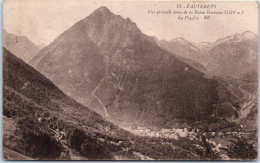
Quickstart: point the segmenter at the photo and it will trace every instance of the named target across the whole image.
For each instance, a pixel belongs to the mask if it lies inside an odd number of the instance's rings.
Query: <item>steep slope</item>
[[[40,50],[41,49],[37,46],[26,37],[24,36],[19,36],[12,34],[8,33],[7,31],[3,30],[3,47],[4,47],[9,51],[16,55],[18,57],[25,61],[27,63],[34,57],[37,55]]]
[[[202,64],[202,58],[207,59],[208,63],[204,62],[205,65],[209,71],[206,72],[206,76],[211,77],[218,81],[219,85],[216,87],[218,94],[218,99],[216,104],[214,104],[214,116],[218,119],[225,119],[229,121],[235,121],[238,123],[243,123],[247,121],[252,121],[253,125],[248,124],[248,128],[252,128],[252,127],[256,121],[255,116],[257,113],[257,101],[258,93],[252,90],[257,90],[257,36],[250,32],[245,32],[240,35],[238,34],[220,39],[213,43],[204,42],[192,44],[185,40],[180,38],[174,39],[169,42],[167,41],[157,41],[159,45],[163,47],[167,50],[181,56],[182,54],[182,59],[187,60],[196,60]],[[204,55],[199,61],[196,56]],[[191,62],[185,62],[191,65]]]
[[[248,131],[257,130],[257,126],[258,104],[258,90],[257,92],[258,82],[256,81],[242,80],[230,78],[217,77],[218,82],[220,83],[218,87],[217,87],[219,96],[218,94],[219,99],[218,100],[217,105],[214,105],[214,110],[216,110],[214,114],[217,118],[225,118],[226,120],[235,122],[240,125],[244,126],[244,130],[248,132]]]
[[[230,36],[220,39],[213,43],[211,48],[209,51],[209,57],[212,58],[210,63],[208,63],[207,68],[214,74],[218,76],[236,78],[234,79],[257,80],[258,60],[258,36],[248,31],[243,33]],[[249,77],[251,79],[245,79]]]
[[[41,51],[32,61],[35,68],[47,76],[65,92],[68,93],[67,89],[72,88],[75,93],[70,95],[76,99],[83,98],[85,99],[80,101],[108,119],[123,126],[135,123],[149,125],[170,125],[174,119],[191,119],[195,120],[206,119],[212,112],[211,107],[215,100],[216,93],[214,89],[216,82],[212,80],[205,79],[203,73],[193,68],[170,53],[160,48],[152,37],[144,35],[129,18],[125,19],[112,13],[105,7],[101,7],[84,19],[80,21],[62,34],[52,43]],[[78,82],[72,82],[69,75],[59,75],[64,71],[66,71],[68,62],[72,63],[76,70],[70,73],[73,75],[83,72],[88,76],[79,75]],[[83,64],[76,64],[72,60],[80,60],[84,56],[91,56],[92,60],[85,60]],[[92,89],[85,90],[86,96],[77,92],[89,87],[90,84]],[[85,82],[87,78],[96,78],[90,82]],[[83,51],[87,48],[95,49],[95,51],[89,50]],[[78,90],[77,89],[78,83],[81,83]],[[93,95],[90,98],[87,94]],[[65,47],[70,44],[70,48]],[[94,69],[94,73],[90,72]]]
[[[205,66],[208,64],[208,59],[206,51],[200,49],[193,44],[182,38],[176,38],[169,41],[163,40],[162,40],[158,42],[158,45],[164,49],[174,54],[185,62],[189,64],[195,68],[203,72],[206,72],[207,70]]]
[[[85,104],[86,100],[90,99],[91,92],[97,85],[103,76],[104,76],[106,63],[105,57],[101,54],[98,48],[89,37],[86,32],[85,27],[83,23],[78,22],[71,28],[62,34],[49,45],[42,50],[40,52],[31,62],[34,67],[45,75],[51,80],[62,90],[68,95],[75,98],[78,101]]]
[[[104,145],[98,138],[106,138],[109,144],[119,140],[124,141],[125,137],[129,133],[104,120],[101,116],[67,96],[62,92],[50,81],[38,72],[21,60],[16,57],[3,48],[3,115],[13,119],[16,124],[17,128],[14,136],[4,139],[5,146],[23,154],[26,153],[26,155],[34,158],[47,159],[62,159],[62,153],[74,148],[70,138],[74,130],[80,130],[87,135],[89,140],[102,146]],[[48,143],[43,146],[38,146],[32,142],[34,140],[33,136],[40,139],[42,134],[47,138],[50,137],[51,145],[53,149],[49,149],[50,153],[32,153],[32,148],[38,148],[39,151],[48,148]],[[61,139],[56,135],[54,130],[63,132],[66,137],[64,141],[68,141],[68,144],[58,141],[53,140],[55,139]],[[102,155],[105,150],[112,151],[104,148],[103,151],[99,151],[98,155]],[[115,149],[121,150],[120,146]],[[96,156],[95,160],[101,156]],[[109,156],[105,155],[103,156],[109,158]],[[4,134],[7,134],[6,129]],[[38,142],[39,144],[44,142]],[[26,139],[27,137],[31,139]],[[21,142],[20,144],[16,142]]]
[[[83,116],[86,118],[88,117],[91,122],[91,116],[93,119],[93,126],[95,126],[96,121],[102,121],[102,118],[92,111],[80,104],[75,101],[67,96],[61,91],[50,81],[31,67],[10,53],[4,48],[3,58],[4,62],[3,63],[3,84],[5,88],[15,91],[17,93],[22,95],[31,100],[38,105],[42,106],[54,111],[58,111],[62,114],[67,107],[72,107],[71,109],[84,111],[85,115]]]

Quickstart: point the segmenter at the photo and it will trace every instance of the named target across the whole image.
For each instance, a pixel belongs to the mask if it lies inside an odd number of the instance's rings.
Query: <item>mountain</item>
[[[65,109],[74,110],[75,116],[79,112],[84,112],[84,117],[81,118],[88,118],[92,126],[98,126],[97,120],[98,121],[102,122],[103,118],[91,110],[84,106],[78,103],[66,95],[60,90],[50,81],[38,72],[28,65],[21,60],[16,57],[11,53],[4,49],[3,58],[4,62],[3,63],[3,79],[4,91],[8,90],[18,96],[24,97],[24,99],[36,104],[37,105],[44,107],[48,110],[56,111],[60,114],[67,114],[68,110],[64,113]],[[73,114],[71,115],[73,119]],[[76,117],[79,119],[81,117]]]
[[[253,33],[247,30],[245,33],[232,35],[218,40],[213,43],[206,42],[196,43],[191,43],[182,38],[176,38],[169,41],[162,40],[157,43],[164,49],[175,54],[186,63],[211,76],[230,77],[236,79],[252,80],[256,80],[257,76],[258,54],[258,36]]]
[[[23,36],[19,36],[9,33],[5,30],[3,28],[3,47],[4,47],[9,51],[16,55],[23,60],[28,63],[31,59],[37,55],[40,50],[41,49],[27,38],[28,37]]]
[[[213,78],[218,81],[217,91],[218,93],[218,98],[217,103],[213,107],[215,111],[214,115],[219,118],[224,118],[231,121],[241,122],[241,118],[244,121],[252,120],[254,125],[256,120],[255,118],[257,107],[256,108],[258,93],[252,90],[257,89],[257,68],[258,62],[257,64],[258,57],[257,36],[251,32],[247,31],[243,33],[230,36],[220,39],[213,43],[206,42],[196,43],[191,43],[181,38],[177,38],[170,41],[157,41],[160,46],[182,58],[184,60],[192,60],[193,62],[185,62],[191,65],[194,65],[194,61],[204,65],[208,71],[204,71],[197,66],[193,66],[202,71],[205,72],[206,76]],[[200,59],[196,58],[201,55]]]
[[[77,23],[73,27],[62,34],[56,39],[48,46],[41,50],[39,54],[35,57],[33,59],[31,63],[41,72],[54,82],[56,85],[68,95],[75,98],[79,102],[83,103],[90,99],[91,93],[95,88],[105,73],[106,65],[106,61],[105,57],[101,54],[97,46],[90,38],[85,31],[85,27],[83,23]]]
[[[257,80],[258,62],[258,36],[251,32],[247,31],[246,32],[226,37],[218,40],[212,44],[210,49],[208,53],[210,58],[212,58],[210,62],[208,63],[207,67],[209,71],[218,76],[225,76],[237,79],[253,80]],[[246,79],[248,77],[251,79]]]
[[[175,119],[192,119],[194,120],[207,119],[212,112],[211,106],[215,103],[215,87],[216,81],[204,78],[204,74],[190,66],[173,55],[159,47],[152,37],[143,34],[129,18],[124,19],[120,16],[112,13],[105,7],[101,7],[84,19],[78,22],[62,34],[53,42],[42,50],[31,62],[34,67],[45,75],[67,94],[91,108],[113,122],[122,126],[128,126],[135,123],[154,126],[164,126],[172,124]]]
[[[184,144],[192,144],[197,143],[197,140],[190,140],[186,138],[172,139],[163,139],[155,137],[146,137],[134,135],[106,121],[98,114],[67,96],[50,81],[33,68],[20,59],[15,56],[4,48],[3,51],[3,158],[9,160],[100,160],[146,160],[150,159],[167,160],[186,158],[195,160],[200,159],[199,153],[194,154],[193,151],[198,147],[194,146],[191,147]]]
[[[255,72],[249,73],[239,79],[224,76],[215,76],[209,77],[190,63],[195,62],[161,48],[155,38],[143,34],[129,18],[125,19],[112,13],[105,7],[101,7],[63,33],[48,46],[42,49],[37,56],[32,59],[31,63],[37,70],[27,64],[4,48],[3,54],[3,157],[8,160],[12,159],[69,160],[179,160],[226,160],[235,159],[242,160],[238,155],[233,158],[232,154],[242,153],[247,156],[242,159],[255,159],[256,155],[255,146],[257,131],[258,84],[256,80],[248,80],[249,76],[254,78]],[[251,40],[254,35],[247,33],[241,40]],[[239,149],[242,143],[251,149],[234,151],[233,149]],[[209,51],[214,47],[221,45],[229,39],[223,39],[219,44],[211,45]],[[126,128],[130,132],[124,130],[111,122],[115,123]],[[186,44],[185,40],[176,40],[180,43]],[[87,106],[81,105],[79,101]],[[232,153],[231,157],[227,152]]]
[[[199,70],[203,72],[206,72],[207,70],[205,66],[206,66],[208,62],[208,58],[204,50],[201,49],[196,46],[190,42],[182,38],[176,38],[169,41],[163,40],[162,40],[158,42],[158,45],[164,49],[174,54],[182,60],[188,64]]]
[[[208,52],[209,56],[212,58],[209,63],[207,67],[210,74],[217,76],[221,89],[226,91],[226,94],[219,90],[219,100],[220,106],[224,106],[219,110],[224,110],[224,114],[228,115],[226,108],[228,108],[235,111],[237,115],[237,119],[235,121],[242,125],[247,126],[248,130],[252,129],[256,129],[257,124],[258,102],[258,94],[257,90],[258,86],[258,36],[251,32],[247,31],[246,32],[226,37],[218,40],[212,44],[210,49]]]
[[[98,155],[94,155],[95,159],[99,159],[101,156],[107,158],[111,157],[102,152],[111,152],[111,150],[105,149],[101,139],[106,138],[108,148],[109,144],[116,149],[113,151],[121,150],[120,146],[115,148],[113,144],[116,141],[129,142],[129,140],[125,138],[129,133],[106,121],[98,114],[67,96],[60,90],[49,80],[23,61],[15,56],[4,48],[3,51],[3,115],[8,118],[4,120],[4,134],[4,146],[17,152],[33,158],[48,159],[63,159],[62,154],[68,150],[75,150],[81,153],[80,150],[80,143],[78,147],[73,147],[72,137],[74,132],[79,132],[82,134],[80,139],[76,137],[79,142],[84,143],[83,138],[92,141],[93,148],[97,148],[98,145],[103,148],[99,153]],[[64,141],[56,141],[59,137],[57,132],[64,132]],[[8,131],[7,125],[13,128]],[[68,152],[71,156],[74,154]],[[41,143],[41,138],[44,138]],[[85,159],[90,157],[89,155]]]

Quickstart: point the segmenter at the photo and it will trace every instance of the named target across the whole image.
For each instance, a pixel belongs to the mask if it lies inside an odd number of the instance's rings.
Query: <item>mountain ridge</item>
[[[41,49],[25,36],[18,36],[10,33],[3,29],[3,46],[7,48],[8,50],[17,55],[17,57],[21,58],[22,59],[26,62],[29,63],[30,60],[37,55],[40,50]]]
[[[257,35],[250,31],[245,31],[245,32],[224,37],[219,39],[212,43],[207,42],[203,43],[192,43],[182,38],[176,38],[169,41],[162,40],[158,42],[158,46],[159,45],[170,52],[174,53],[185,60],[188,60],[187,63],[204,72],[207,74],[211,74],[217,76],[223,77],[227,76],[231,77],[235,79],[241,79],[245,78],[251,74],[256,74],[257,68],[253,65],[257,65],[257,53],[258,49],[257,45],[258,37]],[[206,68],[202,69],[200,68],[199,64]],[[198,49],[193,48],[195,45]],[[225,64],[225,67],[220,65]],[[238,71],[237,69],[242,69]]]
[[[257,74],[258,68],[257,69],[258,59],[258,40],[256,35],[251,32],[246,31],[241,34],[237,34],[225,37],[225,38],[217,40],[212,46],[208,53],[212,59],[209,63],[208,68],[210,72],[219,76],[227,76],[231,77],[235,79],[242,79],[249,74],[253,73]],[[253,77],[257,79],[257,76]]]

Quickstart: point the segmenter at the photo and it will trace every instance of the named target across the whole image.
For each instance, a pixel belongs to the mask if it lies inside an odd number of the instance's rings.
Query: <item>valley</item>
[[[122,160],[159,160],[163,161],[172,160],[217,160],[257,160],[258,104],[258,36],[249,31],[220,38],[214,42],[190,42],[181,37],[174,38],[170,40],[160,40],[153,36],[147,35],[140,30],[138,25],[129,18],[125,18],[112,12],[106,6],[101,6],[84,18],[76,21],[74,25],[64,31],[55,39],[43,48],[34,44],[26,36],[17,36],[4,31],[3,60],[3,158],[7,160]],[[190,8],[214,8],[214,5],[194,5]],[[167,14],[167,10],[159,14]]]

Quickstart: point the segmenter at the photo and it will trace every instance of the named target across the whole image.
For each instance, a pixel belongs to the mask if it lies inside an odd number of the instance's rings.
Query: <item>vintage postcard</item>
[[[251,1],[238,2],[234,1],[113,1],[58,0],[3,0],[3,114],[2,118],[3,128],[3,159],[8,160],[236,160],[241,161],[257,159],[258,135],[258,28],[259,3]]]

